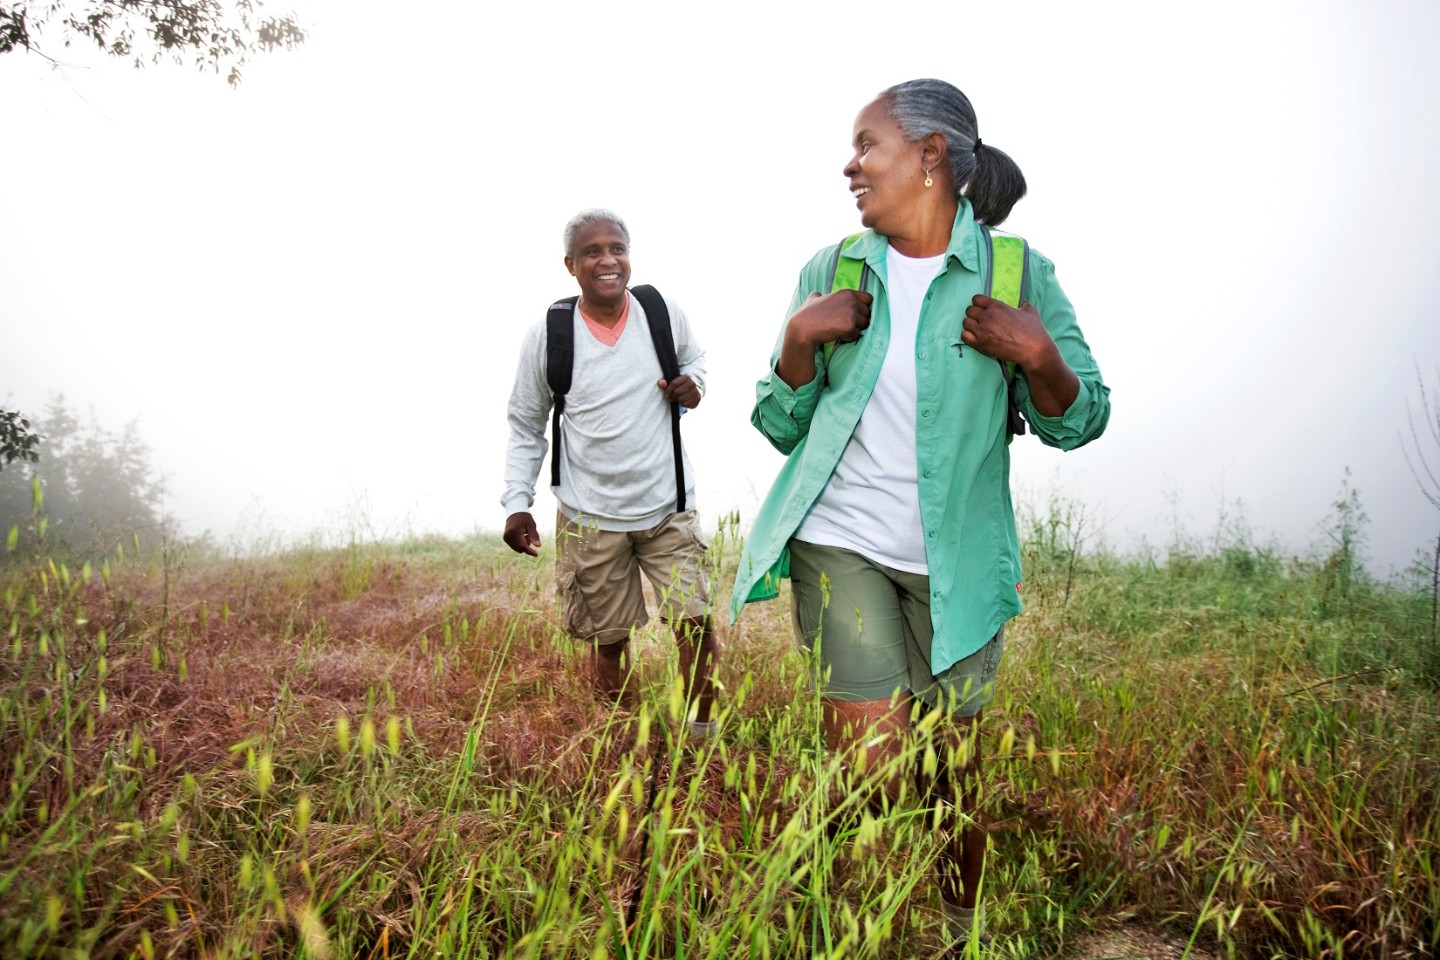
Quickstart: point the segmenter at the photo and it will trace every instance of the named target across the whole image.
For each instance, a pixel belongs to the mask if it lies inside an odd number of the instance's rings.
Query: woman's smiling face
[[[854,130],[854,155],[843,170],[861,215],[862,224],[887,236],[905,232],[901,227],[915,211],[915,204],[924,189],[923,142],[907,142],[884,99],[877,99],[865,107],[857,117]]]

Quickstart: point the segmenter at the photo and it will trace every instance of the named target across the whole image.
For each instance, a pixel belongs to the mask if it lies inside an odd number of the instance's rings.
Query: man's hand
[[[663,391],[666,402],[677,402],[683,407],[690,409],[695,409],[702,399],[702,395],[698,387],[687,374],[680,374],[670,381],[662,379],[657,382],[657,386]]]
[[[503,536],[504,542],[515,552],[537,556],[541,541],[532,515],[527,512],[516,512],[507,518]]]

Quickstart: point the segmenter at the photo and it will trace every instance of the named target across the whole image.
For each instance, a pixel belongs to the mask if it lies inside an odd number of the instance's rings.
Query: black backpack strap
[[[1007,384],[1007,392],[1009,408],[1007,416],[1007,428],[1011,436],[1024,435],[1027,431],[1027,423],[1021,411],[1016,395],[1017,368],[1012,364],[1009,371],[1010,375]],[[1023,267],[1020,294],[1020,307],[1029,302],[1030,290],[1030,277],[1028,251],[1028,241],[1024,247]]]
[[[552,423],[551,487],[558,487],[560,482],[560,468],[561,446],[560,419],[565,407],[565,397],[572,383],[574,355],[574,312],[579,296],[573,296],[556,302],[548,308],[546,324],[546,378],[553,396]]]
[[[668,382],[680,375],[668,308],[662,295],[651,285],[637,285],[630,290],[639,301],[644,311],[664,379]],[[671,402],[670,407],[677,496],[677,513],[686,510],[685,483],[680,428],[680,411],[678,402]]]

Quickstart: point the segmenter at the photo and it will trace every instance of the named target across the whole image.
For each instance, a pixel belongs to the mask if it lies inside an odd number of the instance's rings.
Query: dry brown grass
[[[898,826],[859,847],[786,832],[825,788],[813,704],[783,602],[751,607],[739,624],[721,626],[726,735],[718,749],[673,749],[667,713],[674,651],[663,629],[639,639],[636,709],[619,711],[591,696],[576,649],[557,633],[547,567],[465,543],[198,562],[180,571],[133,564],[65,590],[55,570],[12,568],[4,607],[21,654],[0,660],[6,693],[0,753],[11,803],[0,860],[12,913],[0,912],[0,941],[36,957],[78,947],[92,956],[218,956],[292,956],[308,910],[356,956],[432,953],[461,916],[473,918],[465,955],[522,953],[515,934],[556,920],[534,891],[568,903],[547,950],[585,955],[605,933],[599,918],[621,911],[643,867],[641,819],[664,807],[686,828],[668,841],[664,860],[692,876],[686,895],[661,904],[651,955],[662,955],[717,923],[794,923],[801,937],[825,897],[869,899],[896,883],[916,885],[891,915],[896,932],[870,955],[889,957],[939,949],[939,926],[923,867],[933,852]],[[1200,944],[1268,957],[1344,941],[1347,956],[1427,956],[1423,887],[1403,879],[1435,841],[1436,757],[1405,731],[1437,729],[1413,694],[1380,684],[1310,690],[1289,624],[1233,624],[1208,605],[1167,621],[1142,645],[1089,626],[1042,600],[1011,631],[1001,695],[989,711],[990,749],[1013,728],[1014,753],[991,757],[996,927],[1012,956],[1172,956],[1198,928]],[[766,858],[794,856],[795,845],[836,860],[822,897],[791,879],[772,880]],[[1123,918],[1124,942],[1082,936]],[[26,922],[57,904],[52,931]],[[103,635],[109,676],[94,675]],[[553,873],[568,862],[578,875],[557,885]]]

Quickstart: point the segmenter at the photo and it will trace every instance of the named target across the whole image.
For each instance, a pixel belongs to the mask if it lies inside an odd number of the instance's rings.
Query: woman
[[[746,542],[732,602],[732,617],[749,601],[776,596],[779,578],[789,575],[800,632],[814,652],[827,742],[833,750],[879,741],[892,759],[921,709],[942,708],[954,734],[970,737],[965,761],[925,785],[965,813],[940,859],[939,884],[948,924],[957,943],[983,936],[983,914],[976,906],[987,838],[974,818],[980,759],[977,737],[983,707],[992,695],[1006,621],[1020,612],[1020,560],[1009,487],[1007,370],[1014,369],[1014,401],[1043,443],[1069,450],[1100,436],[1109,416],[1108,393],[1048,258],[1028,251],[1029,301],[1017,309],[986,295],[991,246],[987,228],[1000,225],[1025,190],[1024,177],[1009,156],[981,142],[972,105],[961,91],[942,81],[922,78],[889,88],[861,110],[854,127],[854,154],[843,170],[866,230],[844,253],[870,268],[865,291],[829,291],[837,247],[822,249],[804,267],[766,377],[758,382],[752,422],[787,458]]]

